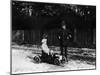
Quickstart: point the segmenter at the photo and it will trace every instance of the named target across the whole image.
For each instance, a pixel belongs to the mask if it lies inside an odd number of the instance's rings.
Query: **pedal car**
[[[33,59],[36,63],[46,62],[51,64],[60,65],[65,63],[66,61],[66,57],[62,55],[56,53],[49,55],[48,55],[43,52],[42,53],[42,54],[34,56]]]

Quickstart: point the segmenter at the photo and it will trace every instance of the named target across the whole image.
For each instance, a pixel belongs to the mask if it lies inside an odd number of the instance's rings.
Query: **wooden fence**
[[[73,31],[72,38],[73,39],[69,42],[69,46],[74,46],[85,47],[89,47],[93,45],[95,46],[96,44],[96,33],[94,28],[91,32],[91,29],[75,29],[77,30],[73,29],[76,31]],[[18,36],[21,38],[18,39],[17,40],[21,40],[26,44],[35,44],[40,45],[41,43],[42,36],[41,35],[42,32],[39,30],[17,30],[16,33],[13,33],[12,38],[13,36],[12,40],[15,41],[16,39],[16,36],[18,38]],[[57,38],[57,30],[55,29],[53,30],[49,30],[47,31],[48,35],[48,45],[53,46],[57,46],[55,45],[59,46],[59,40]],[[17,32],[19,32],[20,32],[19,35],[16,35],[19,33]]]

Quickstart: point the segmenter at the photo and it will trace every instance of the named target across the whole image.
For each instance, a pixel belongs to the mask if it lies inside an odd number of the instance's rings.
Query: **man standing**
[[[64,55],[67,59],[67,49],[68,43],[70,38],[72,37],[70,32],[68,28],[66,26],[65,21],[62,21],[61,25],[61,29],[59,29],[58,36],[59,42],[60,40],[60,45],[61,55]]]

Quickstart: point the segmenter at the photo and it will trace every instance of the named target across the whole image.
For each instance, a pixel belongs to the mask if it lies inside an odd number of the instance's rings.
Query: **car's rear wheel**
[[[40,63],[41,61],[40,57],[39,56],[35,56],[33,59],[36,63]]]

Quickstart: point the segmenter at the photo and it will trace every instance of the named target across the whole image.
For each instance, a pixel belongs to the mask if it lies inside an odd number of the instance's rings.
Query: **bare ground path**
[[[69,70],[73,70],[88,69],[95,69],[95,65],[92,65],[88,64],[84,61],[85,62],[78,60],[69,60],[69,62],[64,65],[64,67],[54,65],[45,63],[39,63],[41,64],[34,63],[30,58],[29,60],[28,56],[33,55],[33,56],[36,54],[32,54],[32,51],[26,50],[27,51],[20,49],[16,49],[12,48],[12,74],[21,73],[25,73],[40,72],[55,71]]]

